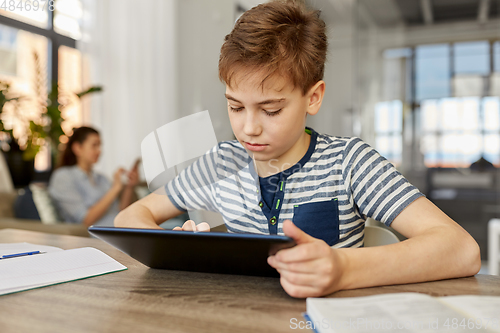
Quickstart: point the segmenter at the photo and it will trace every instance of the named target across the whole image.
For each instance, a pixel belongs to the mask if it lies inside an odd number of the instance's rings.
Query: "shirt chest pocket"
[[[322,239],[330,246],[331,246],[337,243],[339,239],[339,222],[338,199],[331,199],[333,200],[308,203],[294,206],[294,212],[293,221],[296,226],[306,233],[315,238]]]

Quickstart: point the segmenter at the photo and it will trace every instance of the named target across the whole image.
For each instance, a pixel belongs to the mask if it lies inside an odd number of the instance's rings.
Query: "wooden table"
[[[301,313],[306,311],[305,299],[295,299],[287,295],[280,285],[278,278],[240,276],[150,269],[126,255],[99,240],[73,236],[57,235],[21,230],[5,229],[0,231],[0,243],[23,242],[55,246],[66,249],[88,246],[98,248],[128,267],[125,271],[8,295],[0,296],[0,333],[45,332],[49,333],[68,332],[267,332],[297,331],[290,328],[290,321],[293,317],[303,321]],[[405,285],[398,285],[336,292],[329,297],[346,297],[399,292],[419,292],[437,296],[468,294],[500,296],[500,276],[478,275],[474,277]]]
[[[34,220],[29,220],[13,218],[0,218],[0,229],[10,229],[8,228],[44,232],[54,234],[71,235],[73,236],[90,237],[86,227],[81,224],[62,223],[52,224],[45,224],[40,221]]]

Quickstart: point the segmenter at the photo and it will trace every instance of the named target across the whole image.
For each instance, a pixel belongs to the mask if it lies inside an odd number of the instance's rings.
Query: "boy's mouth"
[[[247,149],[251,150],[252,151],[261,151],[268,145],[264,144],[260,144],[254,143],[244,142]]]

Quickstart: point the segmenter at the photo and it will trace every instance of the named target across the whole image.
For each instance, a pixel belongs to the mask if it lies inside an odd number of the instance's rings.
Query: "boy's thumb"
[[[314,239],[313,237],[307,234],[299,228],[293,224],[294,223],[290,220],[285,220],[283,223],[283,231],[285,235],[293,239],[296,243],[297,244],[307,243],[313,241]]]

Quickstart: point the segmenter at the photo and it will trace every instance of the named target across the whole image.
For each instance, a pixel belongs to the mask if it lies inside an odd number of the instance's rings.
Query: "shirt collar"
[[[78,165],[74,165],[73,167],[72,165],[73,171],[73,173],[78,177],[83,179],[87,179],[89,178],[89,174],[85,173]],[[93,177],[95,177],[94,171],[92,170],[91,169],[90,174]]]
[[[311,135],[310,142],[308,149],[303,157],[295,164],[291,167],[279,173],[264,178],[262,179],[273,177],[287,178],[288,177],[302,168],[310,159],[316,147],[318,133],[313,129],[309,127],[305,127],[305,131]],[[252,158],[250,161],[250,173],[255,179],[259,179],[258,173],[256,171],[255,162]]]

